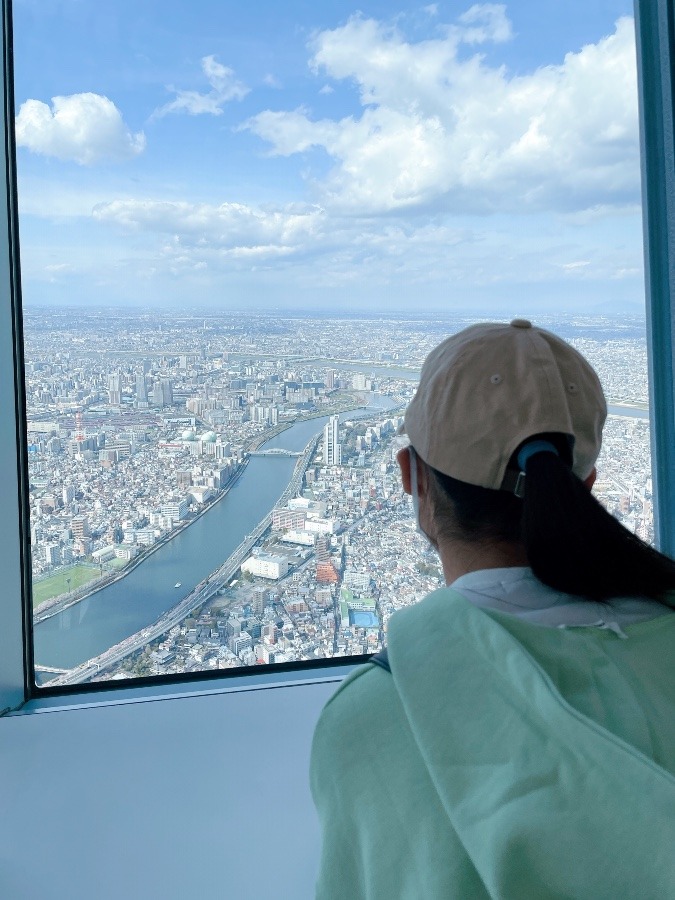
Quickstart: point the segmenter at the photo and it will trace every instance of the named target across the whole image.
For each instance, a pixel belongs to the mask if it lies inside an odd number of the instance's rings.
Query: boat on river
[[[174,586],[175,589],[181,588],[182,584],[181,582],[177,582]]]

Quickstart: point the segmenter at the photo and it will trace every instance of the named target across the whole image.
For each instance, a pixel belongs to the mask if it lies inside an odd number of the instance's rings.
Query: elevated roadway
[[[217,593],[236,574],[253,547],[271,525],[272,509],[251,533],[247,535],[223,565],[196,586],[192,592],[164,614],[153,624],[130,636],[101,654],[48,682],[49,687],[82,683],[95,678],[103,671],[117,664],[178,624]],[[299,458],[290,481],[274,508],[283,507],[300,489],[305,472],[315,452],[319,438],[314,436]]]

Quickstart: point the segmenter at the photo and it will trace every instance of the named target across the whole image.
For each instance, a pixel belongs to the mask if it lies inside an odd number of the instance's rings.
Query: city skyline
[[[226,668],[365,652],[379,643],[388,614],[434,587],[438,570],[415,526],[408,499],[403,495],[395,460],[402,412],[415,390],[422,362],[441,337],[468,325],[467,317],[296,317],[252,313],[210,315],[65,312],[25,312],[29,492],[37,661],[45,673],[70,680],[190,671],[196,666]],[[609,411],[595,491],[604,506],[646,541],[653,540],[646,336],[641,318],[577,316],[571,319],[550,317],[543,323],[575,345],[595,366],[608,397]],[[247,612],[262,578],[276,585],[257,616]],[[391,562],[392,543],[379,533],[384,522],[405,540],[405,549]],[[96,620],[95,630],[77,624]]]
[[[640,311],[643,304],[641,224],[633,22],[630,2],[613,0],[599,8],[580,4],[486,3],[402,4],[394,11],[378,0],[362,5],[330,3],[309,11],[303,4],[248,9],[208,3],[198,17],[178,2],[144,4],[141,12],[128,0],[102,12],[96,5],[24,0],[15,4],[16,121],[24,297],[28,305],[88,304],[177,307],[402,310],[406,308],[503,311],[504,316],[554,310]]]

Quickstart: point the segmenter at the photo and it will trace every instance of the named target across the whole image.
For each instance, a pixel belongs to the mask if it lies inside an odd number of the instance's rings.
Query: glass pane
[[[169,0],[104,4],[25,0],[15,5],[16,109],[25,325],[35,652],[38,683],[59,684],[316,660],[371,652],[381,646],[389,614],[442,583],[438,559],[416,532],[395,464],[398,424],[425,355],[442,337],[476,320],[527,316],[575,343],[598,368],[612,406],[596,491],[611,510],[649,541],[652,535],[634,35],[630,1],[486,4],[330,3],[242,4]]]

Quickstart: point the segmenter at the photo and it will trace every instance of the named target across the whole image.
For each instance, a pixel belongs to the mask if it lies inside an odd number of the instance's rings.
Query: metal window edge
[[[675,451],[675,322],[673,304],[675,277],[675,132],[674,128],[675,58],[675,25],[674,0],[635,0],[636,45],[638,66],[643,221],[652,457],[653,488],[656,544],[662,552],[675,557],[675,467],[672,462]]]
[[[297,672],[287,673],[288,677],[281,677],[277,674],[249,674],[234,682],[212,682],[176,683],[159,687],[155,685],[140,686],[126,689],[122,687],[90,694],[72,694],[31,699],[17,708],[5,710],[0,715],[9,718],[37,714],[69,712],[86,709],[97,709],[105,707],[180,700],[290,688],[294,689],[319,685],[337,685],[355,669],[355,664],[347,664],[304,677]]]
[[[26,600],[30,595],[30,576],[28,532],[28,501],[26,463],[23,369],[23,348],[19,272],[19,256],[15,153],[12,38],[12,0],[2,0],[0,10],[2,36],[0,86],[2,101],[2,144],[0,159],[3,175],[0,188],[0,356],[0,417],[3,426],[0,430],[0,469],[4,476],[0,483],[0,568],[3,578],[3,590],[0,599],[0,708],[14,709],[29,697],[32,672],[31,624]]]

